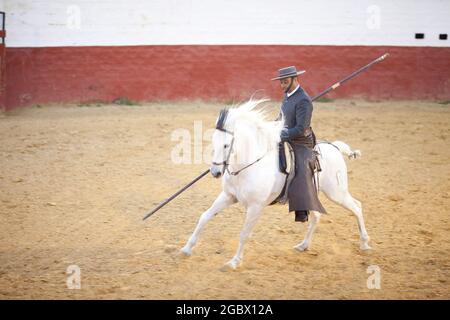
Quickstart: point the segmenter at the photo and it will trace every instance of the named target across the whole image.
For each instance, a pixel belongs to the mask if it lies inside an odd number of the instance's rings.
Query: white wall
[[[209,1],[195,0],[61,0],[57,1],[41,0],[0,0],[0,9],[7,12],[7,46],[12,47],[117,45],[184,44],[281,44],[304,45],[388,45],[411,46],[450,46],[450,40],[437,40],[440,33],[450,34],[450,0],[349,0],[337,1],[315,0],[213,0]],[[414,33],[425,33],[425,40],[414,40]]]

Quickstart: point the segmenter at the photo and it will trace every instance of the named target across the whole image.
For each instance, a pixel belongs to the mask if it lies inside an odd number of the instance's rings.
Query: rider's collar
[[[287,93],[287,98],[288,98],[294,94],[300,87],[298,84],[297,86],[294,90],[289,93]]]

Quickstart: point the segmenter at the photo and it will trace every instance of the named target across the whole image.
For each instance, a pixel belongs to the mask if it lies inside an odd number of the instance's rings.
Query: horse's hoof
[[[360,246],[360,250],[365,251],[373,249],[367,244],[361,244]]]
[[[220,268],[220,271],[224,272],[228,271],[232,271],[236,270],[237,266],[238,265],[234,262],[230,261],[231,262],[228,262],[223,266]]]
[[[308,250],[308,245],[303,243],[299,244],[299,245],[292,247],[296,250],[302,252]]]
[[[188,249],[184,247],[180,250],[180,254],[185,257],[189,257],[191,254],[191,250]]]
[[[222,272],[232,271],[233,269],[227,264],[226,264],[222,266],[219,270]]]

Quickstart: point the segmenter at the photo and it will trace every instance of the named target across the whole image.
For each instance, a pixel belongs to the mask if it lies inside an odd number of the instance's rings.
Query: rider
[[[290,66],[285,68],[279,69],[278,76],[271,80],[280,80],[280,85],[285,94],[281,107],[280,114],[284,115],[284,127],[281,132],[280,136],[282,145],[286,142],[290,143],[295,153],[295,177],[291,183],[288,190],[289,204],[289,212],[295,211],[295,221],[304,222],[308,220],[309,209],[323,213],[326,212],[319,200],[317,195],[317,191],[313,181],[314,170],[316,162],[316,156],[313,150],[316,143],[315,136],[310,126],[313,108],[311,99],[298,82],[298,76],[306,71],[297,71],[295,66]]]

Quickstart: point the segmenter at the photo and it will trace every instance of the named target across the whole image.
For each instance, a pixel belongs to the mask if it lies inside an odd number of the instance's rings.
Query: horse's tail
[[[331,143],[338,148],[341,152],[341,153],[345,155],[350,159],[356,159],[362,155],[360,150],[352,150],[349,145],[341,141],[335,141]]]

